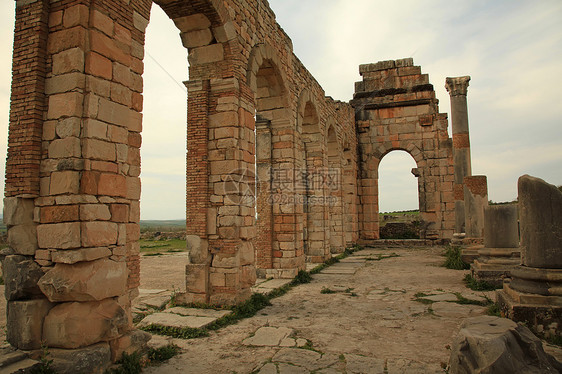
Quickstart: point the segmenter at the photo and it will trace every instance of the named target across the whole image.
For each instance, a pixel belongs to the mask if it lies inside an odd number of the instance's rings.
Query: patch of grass
[[[150,348],[147,354],[148,359],[151,364],[162,363],[179,354],[181,350],[181,348],[173,344],[171,344],[166,346],[158,348]]]
[[[551,336],[545,337],[545,339],[549,344],[557,346],[562,347],[562,336],[557,335],[555,336]]]
[[[192,339],[210,336],[207,330],[199,328],[188,328],[190,327],[181,328],[151,324],[151,325],[141,328],[142,330],[160,335],[169,336],[174,338],[187,339]]]
[[[186,240],[176,239],[157,240],[151,239],[139,239],[140,248],[140,252],[145,256],[153,256],[171,253],[185,252],[187,249]]]
[[[290,284],[293,286],[309,283],[312,281],[312,277],[310,273],[306,271],[302,270],[300,270],[297,275],[291,282]]]
[[[454,301],[455,303],[463,305],[471,305],[486,306],[489,304],[488,300],[486,301],[482,301],[474,300],[466,298],[459,293],[457,292],[453,294],[457,297],[457,301]]]
[[[445,257],[446,259],[443,266],[449,269],[460,270],[465,270],[470,269],[470,265],[463,262],[461,256],[462,248],[459,246],[447,246],[445,253]]]
[[[337,293],[336,291],[332,290],[329,288],[323,287],[321,291],[321,294],[333,294]]]
[[[496,289],[496,287],[485,281],[479,281],[472,276],[471,274],[467,274],[464,278],[465,285],[469,288],[475,291],[492,291]]]
[[[49,358],[50,354],[47,347],[46,346],[42,346],[42,354],[40,358],[40,365],[31,369],[29,373],[32,374],[54,374],[58,373],[51,367],[53,360]]]
[[[135,352],[130,355],[124,352],[121,359],[116,363],[120,365],[119,367],[106,370],[105,374],[141,374],[143,365],[142,362],[142,357],[139,352]]]
[[[498,304],[496,303],[491,302],[491,299],[487,309],[486,314],[490,316],[502,317],[501,312],[501,310]]]

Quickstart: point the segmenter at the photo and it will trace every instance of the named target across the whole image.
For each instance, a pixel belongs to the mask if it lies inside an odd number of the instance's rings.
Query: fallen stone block
[[[562,364],[544,352],[541,341],[527,328],[510,320],[489,316],[481,316],[468,319],[461,325],[461,329],[454,342],[451,352],[449,373],[453,374],[486,373],[511,373],[515,374],[550,373],[559,373],[562,369]]]

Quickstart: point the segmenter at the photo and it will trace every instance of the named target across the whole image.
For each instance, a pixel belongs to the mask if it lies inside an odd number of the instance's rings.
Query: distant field
[[[140,226],[141,232],[154,231],[170,232],[173,231],[181,231],[185,230],[186,226],[185,220],[140,220]]]
[[[187,251],[186,245],[186,241],[179,239],[159,240],[141,239],[139,241],[141,253],[146,256],[155,256],[172,253],[183,252]]]

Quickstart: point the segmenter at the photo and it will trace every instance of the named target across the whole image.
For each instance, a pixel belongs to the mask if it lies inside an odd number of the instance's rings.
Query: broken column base
[[[484,281],[497,288],[501,288],[503,284],[503,279],[511,277],[511,272],[516,266],[520,265],[521,259],[521,254],[519,249],[511,248],[481,248],[478,252],[479,257],[474,261],[471,267],[472,276],[479,281]]]
[[[502,315],[516,322],[524,322],[538,334],[546,338],[558,336],[562,336],[562,297],[558,296],[549,296],[522,292],[512,288],[510,283],[507,279],[503,284],[503,289],[496,291],[496,300],[500,308]]]
[[[454,233],[452,238],[451,241],[451,245],[462,245],[463,241],[463,240],[465,237],[465,233]]]
[[[461,253],[461,258],[464,263],[468,264],[472,264],[479,256],[479,250],[483,249],[485,247],[482,245],[477,245],[475,246],[471,246],[463,249]]]

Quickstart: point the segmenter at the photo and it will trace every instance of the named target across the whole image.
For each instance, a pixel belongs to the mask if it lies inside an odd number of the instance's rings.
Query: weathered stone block
[[[451,350],[450,365],[449,372],[453,374],[470,373],[553,373],[562,370],[562,365],[551,356],[544,352],[541,341],[526,327],[515,323],[507,319],[488,316],[481,316],[465,320]]]
[[[81,222],[81,234],[82,246],[87,247],[98,247],[102,246],[115,245],[117,241],[118,228],[116,223],[108,222],[92,221],[94,222]]]
[[[114,174],[104,173],[99,176],[98,193],[100,195],[126,197],[127,195],[127,178],[118,174]]]
[[[7,300],[12,301],[24,299],[30,299],[42,295],[42,293],[37,284],[39,280],[44,274],[42,270],[32,258],[19,255],[11,255],[6,257],[2,263],[3,273],[3,277],[5,281],[5,295]]]
[[[562,268],[562,193],[556,187],[538,178],[525,175],[519,178],[518,184],[521,237],[522,264],[529,267],[558,269]]]
[[[34,254],[38,247],[37,238],[37,226],[33,223],[29,224],[25,224],[13,226],[8,229],[8,233],[7,242],[10,248],[14,250],[16,254],[27,255],[34,255]]]
[[[54,172],[51,174],[50,185],[50,195],[71,194],[79,194],[79,187],[80,173],[75,171],[61,171],[59,172]]]
[[[110,344],[104,342],[83,348],[67,350],[67,349],[52,348],[48,349],[50,354],[49,358],[54,360],[51,366],[57,373],[87,374],[96,373],[104,373],[111,362]]]
[[[84,262],[97,260],[101,258],[109,257],[113,254],[110,249],[106,247],[96,247],[94,248],[83,248],[75,250],[68,250],[56,251],[51,253],[51,260],[56,263],[73,264],[79,262]]]
[[[25,199],[13,197],[4,198],[3,218],[5,225],[10,226],[24,224],[33,222],[33,216],[34,204],[33,199]]]
[[[99,302],[86,302],[82,303],[76,302],[60,304],[50,310],[46,317],[43,327],[43,338],[46,344],[50,347],[72,349],[86,347],[96,343],[109,341],[118,338],[128,331],[128,319],[124,309],[115,301],[111,299],[107,299]]]
[[[53,74],[58,75],[74,71],[79,72],[84,72],[84,66],[85,62],[84,53],[81,48],[73,48],[53,55]]]
[[[79,205],[63,205],[61,206],[53,206],[40,208],[40,221],[45,224],[52,223],[57,223],[73,221],[77,221],[79,218]]]
[[[43,324],[45,317],[49,312],[53,306],[47,299],[36,299],[25,301],[12,301],[8,302],[7,311],[7,329],[6,338],[9,343],[13,346],[23,350],[27,350],[40,349],[42,342],[42,334]]]
[[[205,265],[188,264],[186,267],[186,288],[188,293],[198,293],[203,294],[207,293],[208,289],[209,269],[209,265]]]
[[[123,353],[131,354],[135,352],[141,351],[141,352],[146,350],[148,341],[153,337],[148,333],[141,330],[136,330],[130,333],[129,333],[122,337],[117,339],[110,342],[111,354],[112,362],[115,362],[121,359]]]
[[[190,64],[195,65],[200,64],[204,64],[221,61],[224,59],[224,49],[222,44],[212,44],[212,45],[195,48],[191,51],[188,57]]]
[[[73,222],[71,223],[47,224],[37,225],[37,239],[39,248],[68,249],[81,247],[80,226],[80,222]]]
[[[68,92],[70,93],[65,93],[53,95],[49,96],[49,103],[47,117],[49,119],[57,119],[63,117],[79,117],[82,115],[83,103],[83,95],[79,93],[75,92]]]
[[[101,300],[112,297],[123,295],[126,289],[127,275],[127,270],[126,263],[113,261],[108,259],[102,259],[97,261],[87,262],[82,262],[71,265],[61,263],[57,263],[54,268],[45,274],[38,282],[39,286],[45,295],[53,302],[78,301],[88,301]]]
[[[50,144],[48,152],[50,158],[59,158],[80,157],[81,151],[80,140],[77,138],[72,138],[68,138],[55,140]]]
[[[199,13],[200,14],[196,14],[188,16],[176,18],[173,20],[176,26],[183,32],[188,32],[196,30],[201,30],[209,28],[211,24],[210,20],[203,14]]]
[[[212,42],[213,38],[213,34],[211,33],[210,29],[203,29],[201,30],[197,30],[181,34],[182,43],[185,48],[192,48],[204,46],[208,45]]]
[[[101,204],[88,204],[80,206],[80,219],[83,221],[93,221],[100,220],[105,221],[111,219],[111,214],[107,205]]]

